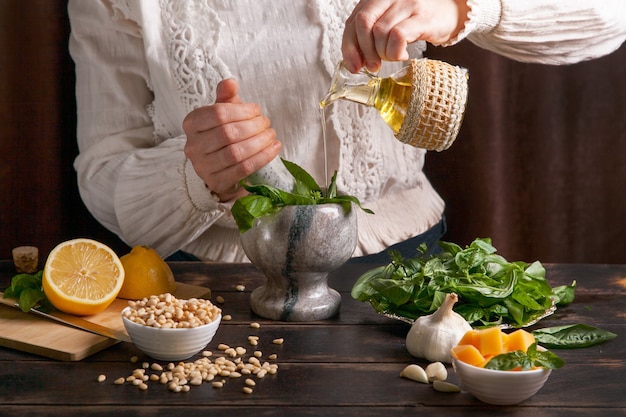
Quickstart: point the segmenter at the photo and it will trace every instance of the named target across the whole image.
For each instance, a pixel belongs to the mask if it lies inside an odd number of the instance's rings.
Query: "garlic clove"
[[[428,377],[424,369],[418,365],[412,364],[407,366],[401,371],[400,376],[411,380],[427,384],[429,383]]]
[[[448,373],[446,368],[444,364],[440,362],[431,363],[426,367],[425,372],[427,376],[429,381],[444,381],[447,379]]]
[[[433,388],[437,391],[441,392],[456,393],[461,392],[461,391],[460,387],[452,383],[447,382],[438,380],[433,381]]]

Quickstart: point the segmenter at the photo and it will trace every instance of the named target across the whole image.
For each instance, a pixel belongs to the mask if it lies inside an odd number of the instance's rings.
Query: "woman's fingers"
[[[260,106],[254,103],[243,103],[238,94],[238,85],[235,80],[224,80],[217,87],[215,104],[198,108],[189,113],[183,122],[183,126],[187,139],[184,149],[185,155],[192,163],[196,172],[203,180],[209,189],[223,201],[241,194],[239,182],[265,165],[279,153],[282,145],[276,139],[276,133],[270,126],[270,120],[262,114]]]
[[[382,60],[399,61],[408,59],[407,45],[421,39],[434,44],[441,44],[447,42],[463,28],[469,10],[465,0],[362,0],[357,5],[346,23],[342,44],[343,57],[347,67],[352,72],[356,72],[364,66],[373,71],[378,70]]]

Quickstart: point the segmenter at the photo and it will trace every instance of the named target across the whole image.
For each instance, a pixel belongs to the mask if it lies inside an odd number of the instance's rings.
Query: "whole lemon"
[[[157,295],[174,292],[176,288],[173,272],[169,266],[159,255],[154,249],[146,246],[136,246],[132,248],[131,252],[121,257],[120,259],[125,271],[125,278],[121,289],[118,294],[119,298],[138,300],[153,295]]]

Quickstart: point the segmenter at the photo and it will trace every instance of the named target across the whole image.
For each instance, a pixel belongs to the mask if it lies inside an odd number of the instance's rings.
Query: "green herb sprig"
[[[231,211],[241,233],[250,229],[254,224],[255,219],[277,212],[283,207],[291,205],[310,205],[334,203],[342,205],[345,211],[350,212],[352,202],[366,212],[372,214],[371,210],[364,208],[356,197],[338,194],[336,182],[337,171],[335,171],[325,195],[321,188],[309,173],[295,163],[286,160],[282,160],[286,168],[293,176],[295,180],[294,190],[290,192],[267,185],[251,185],[242,180],[242,185],[250,194],[239,199],[233,204]]]
[[[561,368],[566,362],[557,355],[547,350],[543,351],[538,349],[536,342],[527,348],[527,353],[520,350],[498,355],[489,360],[485,366],[486,369],[499,370],[507,371],[519,368],[522,370],[528,370],[540,367],[542,368],[555,369]]]
[[[38,305],[46,309],[51,309],[52,307],[44,293],[42,287],[42,279],[43,271],[39,271],[34,274],[28,274],[24,273],[16,275],[12,278],[10,286],[3,292],[3,298],[17,299],[20,309],[24,312],[28,312],[34,307]]]
[[[442,253],[430,256],[424,256],[428,248],[422,244],[417,250],[418,256],[405,260],[398,252],[390,251],[391,263],[368,271],[359,278],[352,288],[352,297],[363,302],[369,302],[377,312],[391,314],[412,320],[435,311],[442,303],[447,293],[457,293],[459,300],[454,309],[474,327],[501,325],[509,325],[513,327],[522,327],[539,319],[555,305],[564,305],[573,301],[576,283],[552,289],[545,277],[546,272],[541,263],[510,262],[498,255],[489,238],[478,238],[465,248],[453,243],[439,242]]]

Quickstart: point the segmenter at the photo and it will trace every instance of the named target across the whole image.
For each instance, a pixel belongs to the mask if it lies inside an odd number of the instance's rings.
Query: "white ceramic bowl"
[[[522,371],[503,371],[480,368],[463,362],[453,358],[452,363],[453,367],[458,375],[463,388],[480,400],[486,403],[497,405],[512,405],[517,404],[529,398],[541,389],[551,373],[551,369],[547,369],[543,368],[534,370]]]
[[[154,359],[166,361],[178,361],[187,359],[204,349],[213,338],[219,326],[222,317],[221,313],[216,320],[210,323],[194,328],[157,328],[135,323],[125,317],[124,312],[131,307],[127,307],[122,312],[122,319],[126,330],[134,344],[140,349]]]

